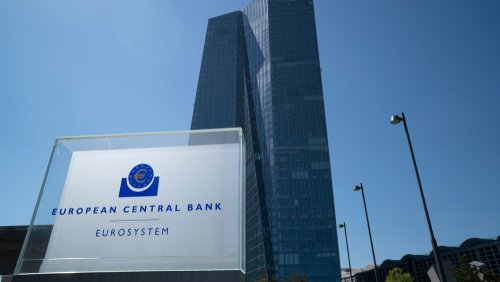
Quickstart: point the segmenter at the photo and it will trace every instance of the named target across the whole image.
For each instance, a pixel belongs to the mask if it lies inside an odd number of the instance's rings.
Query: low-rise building
[[[485,264],[484,268],[500,276],[500,236],[496,239],[484,239],[472,238],[465,240],[459,247],[453,247],[443,246],[439,247],[440,254],[444,265],[446,274],[448,275],[447,280],[451,281],[451,269],[460,263],[460,259],[463,255],[468,262],[477,261]],[[415,282],[430,282],[427,272],[435,262],[433,253],[426,255],[418,255],[408,254],[404,256],[399,260],[386,260],[378,267],[379,281],[385,281],[385,278],[392,269],[398,267],[409,273],[415,278]],[[372,269],[353,273],[353,281],[351,280],[349,275],[342,275],[342,282],[370,282],[375,282],[375,271]]]

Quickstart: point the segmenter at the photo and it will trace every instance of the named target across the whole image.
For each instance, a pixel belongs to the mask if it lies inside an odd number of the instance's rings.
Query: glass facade
[[[248,71],[248,62],[243,25],[243,17],[241,12],[233,12],[209,20],[199,80],[191,127],[193,129],[200,129],[234,127],[241,127],[245,136],[246,152],[246,253],[247,276],[250,281],[266,280],[274,275],[271,251],[271,246],[266,209],[262,171],[259,153],[259,144],[257,138],[257,127],[255,121],[255,110],[251,96],[250,77]]]
[[[285,280],[295,273],[307,276],[307,281],[340,281],[340,270],[327,133],[313,3],[309,0],[254,0],[241,12],[235,12],[209,19],[191,129],[230,127],[237,126],[243,128],[247,146],[247,212],[247,281]]]

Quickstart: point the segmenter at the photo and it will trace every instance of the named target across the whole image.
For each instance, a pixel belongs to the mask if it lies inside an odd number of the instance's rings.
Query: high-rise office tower
[[[289,278],[294,273],[299,276],[305,275],[308,281],[341,281],[329,154],[313,2],[309,0],[255,0],[243,10],[209,19],[191,127],[197,129],[235,127],[243,127],[246,143],[246,195],[247,281],[281,280]]]

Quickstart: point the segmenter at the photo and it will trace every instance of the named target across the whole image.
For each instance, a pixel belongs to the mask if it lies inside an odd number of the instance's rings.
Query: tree
[[[470,265],[466,259],[465,256],[461,256],[460,260],[460,264],[452,268],[452,272],[454,277],[457,282],[500,282],[500,277],[496,275],[490,271],[482,271]]]
[[[258,271],[257,277],[257,281],[273,281],[273,280],[268,278],[267,275],[266,271],[265,271],[262,269]]]
[[[402,268],[397,267],[390,270],[386,278],[385,282],[412,282],[415,280],[414,279],[410,273],[406,272],[404,272]]]
[[[293,272],[290,277],[288,281],[291,282],[307,282],[307,279],[305,274],[300,274],[296,272]]]

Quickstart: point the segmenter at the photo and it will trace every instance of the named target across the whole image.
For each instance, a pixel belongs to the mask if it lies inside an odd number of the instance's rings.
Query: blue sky
[[[432,249],[403,127],[389,124],[389,115],[405,111],[438,244],[457,245],[469,237],[491,238],[500,235],[500,19],[500,2],[495,0],[472,1],[468,0],[420,1],[381,0],[377,1],[316,0],[315,5],[333,175],[337,221],[347,223],[353,268],[372,263],[361,195],[352,191],[354,184],[364,183],[377,260],[398,259],[406,253],[426,253]],[[235,0],[200,1],[124,1],[82,0],[76,1],[49,0],[45,1],[0,1],[0,156],[1,195],[0,200],[0,225],[21,225],[29,223],[54,139],[58,136],[178,130],[189,129],[208,18],[245,7],[249,1]],[[347,267],[344,234],[338,233],[342,267]]]

